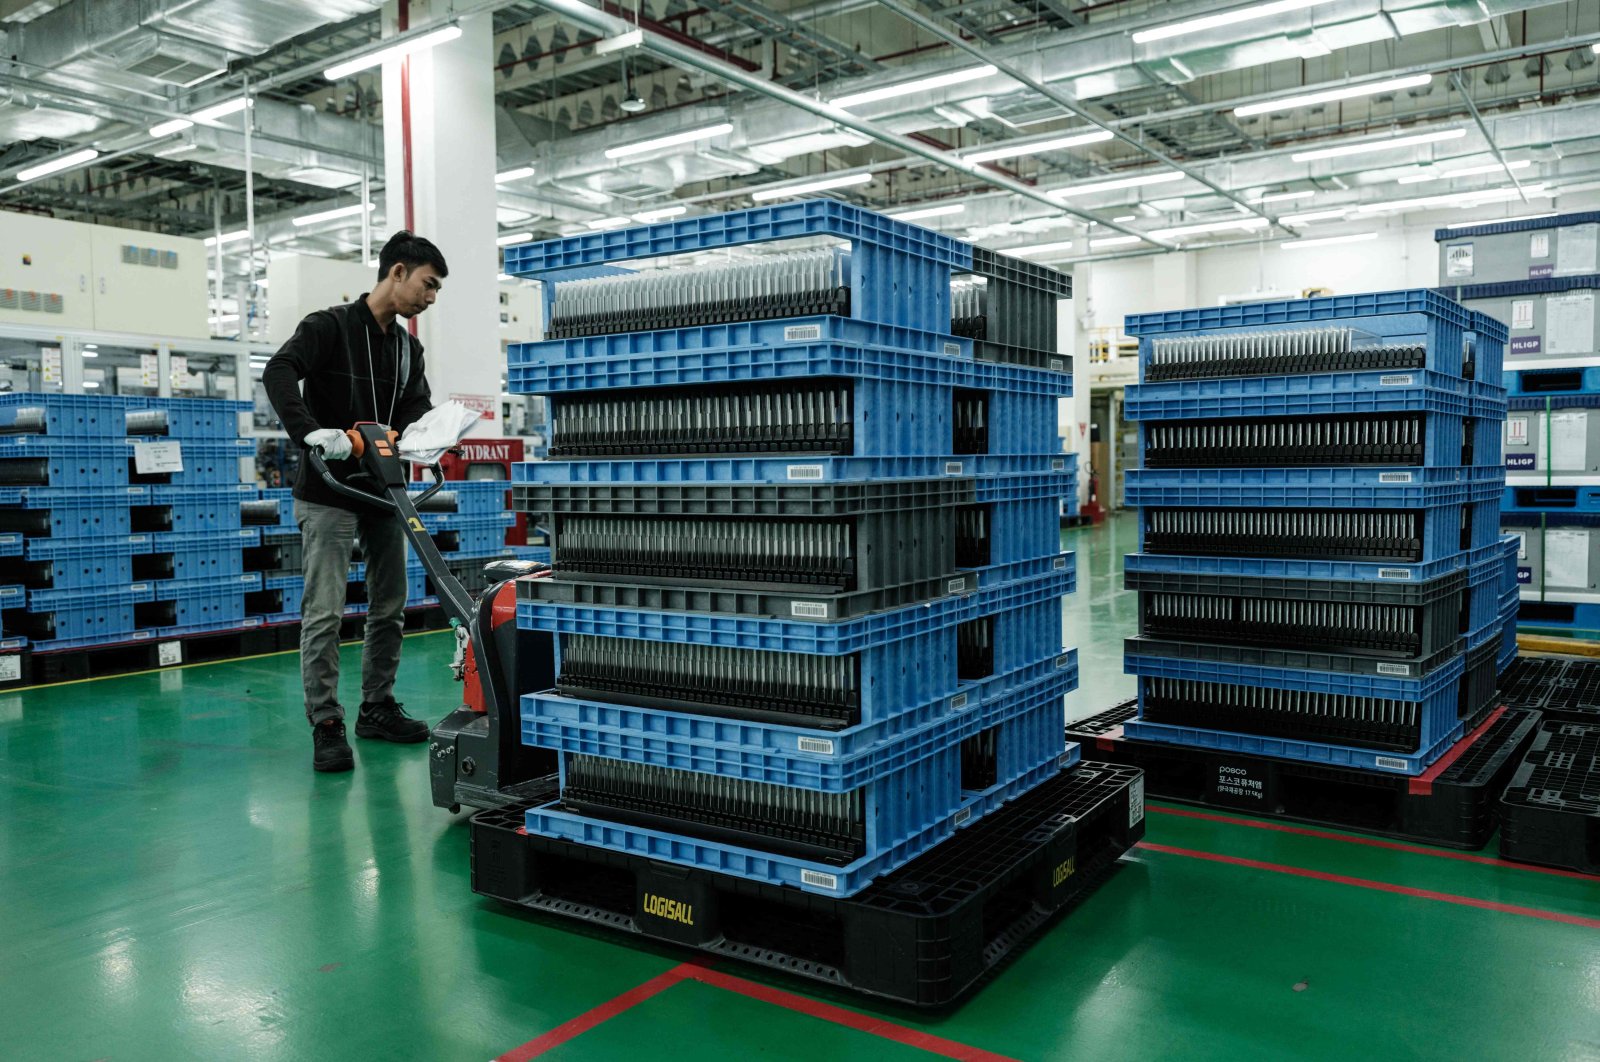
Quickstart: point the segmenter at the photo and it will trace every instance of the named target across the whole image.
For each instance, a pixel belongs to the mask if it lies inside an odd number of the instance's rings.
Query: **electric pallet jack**
[[[451,670],[465,686],[462,702],[433,728],[428,752],[433,803],[454,813],[465,805],[489,810],[526,800],[549,786],[547,778],[558,770],[556,752],[522,745],[518,724],[518,691],[547,689],[555,684],[553,637],[550,633],[521,630],[516,623],[516,581],[550,576],[549,565],[509,559],[486,564],[489,584],[476,596],[468,592],[446,563],[417,513],[446,483],[437,463],[429,465],[435,482],[413,498],[397,445],[398,434],[377,423],[360,423],[346,432],[353,446],[350,460],[359,462],[359,471],[342,480],[334,475],[319,450],[308,450],[309,462],[331,490],[397,516],[440,599],[458,642]]]

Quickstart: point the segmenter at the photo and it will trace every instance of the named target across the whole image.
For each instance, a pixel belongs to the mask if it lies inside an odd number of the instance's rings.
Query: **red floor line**
[[[497,1057],[494,1062],[527,1062],[569,1041],[684,980],[692,980],[934,1054],[964,1062],[1017,1062],[1009,1057],[932,1035],[882,1019],[856,1012],[711,969],[698,959],[683,963],[607,1001],[528,1042]]]
[[[1400,895],[1590,928],[1600,929],[1600,919],[1502,903],[1337,874],[1149,842],[1140,842],[1136,847],[1146,850],[1351,886]]]
[[[1147,812],[1218,822],[1283,833],[1327,839],[1364,846],[1419,854],[1459,861],[1469,862],[1593,882],[1596,876],[1569,870],[1526,864],[1470,853],[1361,836],[1355,836],[1277,822],[1252,819],[1148,804]]]
[[[1428,767],[1422,775],[1411,779],[1408,784],[1408,793],[1417,796],[1431,796],[1434,781],[1461,756],[1496,722],[1504,715],[1507,709],[1503,706],[1498,706],[1478,727],[1458,741],[1438,760]]]

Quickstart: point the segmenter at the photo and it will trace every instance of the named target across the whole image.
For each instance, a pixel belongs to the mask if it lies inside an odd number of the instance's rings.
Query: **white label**
[[[802,870],[801,875],[802,884],[830,890],[837,890],[837,879],[835,875],[820,872],[812,870]]]
[[[1589,354],[1594,352],[1595,322],[1595,299],[1593,291],[1548,296],[1546,303],[1545,354]]]
[[[1380,768],[1404,771],[1408,770],[1408,765],[1405,760],[1389,757],[1379,756],[1375,758],[1375,765]]]
[[[818,603],[791,602],[791,615],[796,618],[823,619],[828,618],[829,610],[827,605]]]
[[[957,711],[967,708],[969,696],[965,693],[961,693],[952,698],[950,704],[951,711]]]
[[[788,480],[822,480],[824,476],[823,465],[789,465],[786,471]]]
[[[1548,231],[1542,231],[1531,234],[1530,239],[1529,257],[1536,259],[1549,257],[1550,249],[1550,239]]]
[[[1065,463],[1064,459],[1053,459],[1051,467],[1053,471],[1065,471]]]
[[[799,751],[826,755],[833,755],[835,748],[833,740],[807,737],[798,738],[798,745]]]
[[[789,342],[817,340],[821,338],[821,328],[817,325],[807,325],[805,326],[789,326],[784,329],[784,340]]]
[[[970,807],[960,809],[953,817],[953,826],[960,827],[970,820],[972,812]]]
[[[1383,663],[1379,662],[1376,666],[1376,672],[1381,675],[1409,676],[1411,672],[1410,666],[1405,664]]]
[[[7,654],[0,657],[0,682],[12,682],[19,681],[21,677],[21,654]]]
[[[1414,376],[1409,374],[1397,374],[1393,375],[1384,375],[1380,377],[1380,386],[1411,386],[1414,382]]]
[[[1411,577],[1411,570],[1404,568],[1380,568],[1378,571],[1378,578],[1392,580],[1409,580]]]
[[[1509,416],[1506,422],[1506,446],[1526,447],[1529,440],[1529,416]]]
[[[1569,588],[1588,588],[1590,578],[1591,532],[1586,528],[1546,529],[1544,536],[1544,578],[1547,589],[1551,585]]]
[[[1053,562],[1053,568],[1057,570],[1063,570],[1066,566],[1066,557],[1057,557]]]
[[[59,347],[46,347],[41,349],[41,367],[43,383],[48,385],[60,383],[62,378],[62,353]]]
[[[1131,783],[1129,790],[1129,817],[1128,822],[1130,827],[1137,825],[1143,820],[1145,813],[1145,799],[1144,778],[1142,774]]]
[[[959,356],[961,353],[961,348],[959,344],[953,343],[946,343],[942,346],[946,356]]]
[[[146,488],[141,486],[131,486],[125,489],[127,494],[142,494],[146,493]]]
[[[1051,358],[1049,365],[1050,369],[1054,371],[1064,371],[1065,367],[1064,360],[1057,358]]]
[[[962,474],[964,466],[962,462],[946,462],[944,468],[945,475],[950,476],[958,476]]]
[[[145,583],[137,583],[130,585],[129,590],[133,592],[140,592],[149,588],[149,584]]]
[[[1588,466],[1588,412],[1583,409],[1550,413],[1549,425],[1550,453],[1547,466],[1551,471],[1586,471]]]
[[[145,353],[140,355],[139,386],[147,388],[159,388],[159,365],[158,356],[154,353]]]
[[[151,443],[141,443],[134,446],[135,469],[138,474],[163,474],[183,471],[181,444],[177,440]]]
[[[1077,745],[1069,745],[1069,750],[1064,752],[1057,757],[1057,765],[1058,769],[1064,769],[1073,764],[1074,758],[1074,753],[1077,748]],[[1069,816],[1068,817],[1075,821],[1075,817]]]
[[[1515,330],[1531,330],[1534,326],[1534,300],[1513,300],[1511,304],[1511,318],[1510,327]]]
[[[148,540],[148,535],[131,535],[126,539],[130,543],[142,543]]]
[[[0,587],[0,597],[13,596],[21,596],[22,590],[18,587],[10,586]]]
[[[1515,531],[1510,533],[1516,537],[1518,545],[1517,552],[1517,559],[1522,560],[1527,559],[1527,533],[1524,531]]]
[[[1595,273],[1597,269],[1597,236],[1600,232],[1600,225],[1591,223],[1580,225],[1561,227],[1556,245],[1554,274],[1559,276]]]
[[[169,641],[158,644],[158,666],[167,666],[180,664],[183,658],[181,641]]]
[[[966,582],[964,578],[947,581],[947,593],[958,593],[966,589]]]
[[[1379,483],[1410,483],[1412,480],[1412,474],[1408,472],[1387,472],[1379,474]]]
[[[131,636],[131,640],[148,640],[153,636],[153,632],[147,631],[136,631]]]
[[[263,622],[263,618],[258,616],[259,617],[247,617],[243,622],[242,626],[249,627],[260,626]]]
[[[1446,257],[1446,275],[1451,278],[1473,276],[1473,252],[1474,246],[1471,242],[1447,247],[1445,251]]]

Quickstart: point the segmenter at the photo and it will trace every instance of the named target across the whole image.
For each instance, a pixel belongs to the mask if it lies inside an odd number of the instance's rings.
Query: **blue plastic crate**
[[[140,476],[132,471],[135,447],[149,443],[150,439],[130,438],[126,448],[130,482],[183,487],[236,486],[242,482],[240,459],[255,457],[256,441],[250,438],[212,439],[178,439],[183,462],[183,471],[157,476]]]
[[[1410,411],[1427,411],[1466,416],[1474,411],[1474,393],[1470,382],[1433,371],[1415,370],[1401,373],[1349,372],[1287,376],[1232,377],[1136,384],[1125,387],[1125,414],[1128,420],[1205,419],[1242,416],[1295,416]]]
[[[1506,513],[1547,514],[1553,517],[1600,514],[1600,487],[1550,485],[1546,486],[1514,486],[1504,488],[1501,512]]]
[[[1347,325],[1362,330],[1385,344],[1412,343],[1426,347],[1427,368],[1452,376],[1463,375],[1464,354],[1470,342],[1474,345],[1478,379],[1498,379],[1502,351],[1507,334],[1504,326],[1428,289],[1288,300],[1130,315],[1124,321],[1125,334],[1139,337],[1141,378],[1152,357],[1150,339],[1159,336],[1202,335],[1242,328],[1257,331],[1291,331],[1308,326]]]
[[[1053,701],[999,727],[1000,766],[998,784],[980,792],[960,791],[959,747],[950,747],[885,778],[867,790],[867,855],[844,867],[810,862],[782,855],[563,812],[556,803],[528,810],[525,821],[527,832],[775,884],[786,884],[807,892],[831,896],[851,895],[1058,772],[1078,762],[1078,746],[1061,744],[1061,705]],[[1042,762],[1029,763],[1030,753],[1053,742],[1052,754]]]
[[[135,629],[112,635],[93,634],[75,638],[58,638],[47,641],[35,641],[30,644],[33,651],[41,654],[87,648],[98,648],[110,645],[125,645],[180,638],[209,633],[219,633],[260,627],[265,622],[259,617],[247,617],[241,620],[204,624]]]
[[[158,397],[139,396],[128,399],[132,408],[165,411],[167,422],[166,437],[182,440],[237,439],[244,433],[239,418],[253,410],[253,402],[214,398]]]
[[[502,532],[516,523],[516,514],[502,510],[484,513],[442,512],[422,512],[419,516],[424,526],[431,532],[453,530],[472,531],[492,529]]]
[[[131,534],[133,507],[149,504],[149,487],[136,486],[117,488],[76,488],[30,487],[0,488],[0,509],[25,510],[46,515],[48,532],[29,531],[29,537],[48,537],[84,539]]]
[[[242,529],[241,506],[246,500],[253,500],[257,489],[248,483],[214,487],[190,487],[156,486],[150,488],[150,504],[167,508],[172,532],[231,531]]]
[[[516,559],[549,564],[552,558],[550,546],[543,546],[514,545],[507,548]]]
[[[1464,671],[1464,658],[1458,656],[1420,680],[1207,662],[1195,662],[1136,654],[1131,648],[1125,658],[1126,670],[1140,677],[1141,717],[1123,724],[1127,736],[1138,739],[1257,754],[1309,762],[1413,775],[1420,774],[1462,736],[1458,719],[1459,689]],[[1395,700],[1420,704],[1420,744],[1416,751],[1402,753],[1149,722],[1142,719],[1145,680],[1153,677]]]
[[[1590,637],[1600,632],[1600,602],[1562,600],[1558,594],[1552,593],[1544,595],[1536,600],[1531,598],[1520,601],[1517,616],[1518,628],[1527,632],[1554,631],[1564,636],[1577,636]]]
[[[170,601],[174,604],[175,626],[186,627],[242,622],[246,616],[245,595],[261,588],[262,578],[260,572],[197,578],[181,578],[154,583],[153,601]]]
[[[26,588],[21,585],[0,585],[0,611],[12,609],[25,609],[27,605]]]
[[[1496,497],[1502,489],[1503,469],[1450,467],[1380,468],[1351,467],[1345,468],[1173,469],[1131,469],[1126,474],[1127,504],[1140,507],[1336,508],[1409,509],[1471,503]]]
[[[1462,467],[1468,456],[1465,450],[1467,419],[1459,415],[1428,412],[1420,414],[1423,419],[1423,444],[1422,463],[1430,467]],[[1141,465],[1148,469],[1153,439],[1182,437],[1184,418],[1161,417],[1145,421],[1139,428]],[[1222,467],[1239,468],[1272,467],[1273,463],[1282,460],[1274,451],[1264,446],[1247,448],[1241,445],[1223,459],[1230,463]],[[1261,452],[1261,465],[1249,463],[1245,458],[1253,452]],[[1348,467],[1372,468],[1393,466],[1364,463]],[[1490,467],[1499,469],[1500,461],[1492,461]],[[1284,418],[1291,422],[1296,418]]]
[[[23,536],[19,533],[4,532],[0,534],[0,557],[7,556],[20,556],[23,552]]]
[[[133,406],[133,399],[123,396],[75,395],[33,392],[0,392],[0,434],[15,429],[21,417],[43,415],[43,430],[32,430],[21,433],[51,436],[63,440],[120,439],[126,435],[126,411]]]
[[[1491,544],[1472,551],[1468,559],[1468,588],[1462,626],[1463,632],[1471,632],[1486,628],[1495,622],[1499,614],[1505,568],[1504,549],[1497,537]]]
[[[939,457],[806,457],[751,457],[522,462],[513,466],[513,482],[555,484],[578,483],[661,483],[762,482],[780,483],[843,482],[889,479],[977,478],[1067,471],[1067,455],[1057,452],[1025,455],[950,455]]]
[[[37,615],[48,614],[53,618],[54,627],[49,636],[32,638],[34,645],[89,644],[122,640],[137,629],[135,606],[153,599],[153,584],[145,582],[110,589],[36,590],[28,592],[26,612]]]
[[[1596,222],[1600,222],[1600,212],[1577,212],[1542,217],[1493,222],[1486,222],[1480,225],[1436,229],[1433,237],[1437,243],[1465,237],[1497,235]]]
[[[1533,404],[1522,408],[1544,408],[1547,401],[1555,401],[1557,408],[1571,408],[1564,398],[1600,396],[1600,366],[1575,361],[1571,366],[1551,367],[1535,369],[1507,369],[1504,375],[1505,385],[1509,400],[1530,400]]]
[[[1501,590],[1503,594],[1516,591],[1519,585],[1518,570],[1518,558],[1521,546],[1521,537],[1513,533],[1501,536],[1502,562]]]
[[[440,495],[454,495],[456,502],[455,516],[489,516],[507,512],[510,508],[509,501],[510,481],[488,480],[447,481]],[[411,491],[413,501],[420,494],[420,490]]]
[[[560,751],[826,792],[841,792],[859,788],[984,730],[1014,718],[1076,688],[1076,654],[1062,654],[1059,668],[1048,662],[1030,671],[1030,682],[1005,674],[985,683],[966,683],[958,694],[912,707],[888,720],[825,733],[809,728],[733,721],[666,710],[633,707],[567,698],[551,692],[525,695],[522,699],[522,743]]]
[[[137,438],[85,441],[56,439],[48,436],[0,435],[0,464],[13,484],[68,488],[122,487],[147,480],[179,486],[223,486],[241,482],[239,459],[254,456],[255,440],[182,441],[183,472],[131,479],[136,446],[150,444],[153,440]]]

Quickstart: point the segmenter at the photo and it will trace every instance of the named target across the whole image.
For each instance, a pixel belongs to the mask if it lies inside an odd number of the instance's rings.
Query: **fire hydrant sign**
[[[135,470],[139,475],[183,472],[181,444],[175,441],[165,441],[156,443],[139,443],[134,445]]]
[[[468,409],[479,411],[480,419],[487,420],[496,420],[496,396],[451,393],[449,397]]]

